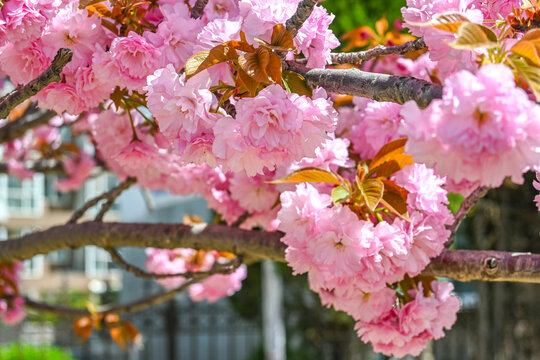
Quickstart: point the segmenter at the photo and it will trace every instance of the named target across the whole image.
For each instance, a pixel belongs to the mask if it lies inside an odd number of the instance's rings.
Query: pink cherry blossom
[[[100,69],[99,76],[101,76],[104,82],[109,82],[128,89],[141,91],[146,84],[146,80],[147,76],[153,74],[160,64],[162,54],[155,46],[151,44],[144,38],[134,32],[130,32],[126,37],[115,38],[112,42],[110,50],[105,55],[98,57],[94,54],[94,63],[99,65]]]
[[[11,43],[20,48],[26,47],[41,36],[43,29],[46,24],[46,18],[36,7],[34,1],[24,0],[11,0],[0,7],[0,46],[7,42]]]
[[[199,283],[194,284],[189,287],[189,296],[194,301],[199,301],[206,300],[211,303],[216,301],[223,297],[232,295],[241,289],[242,281],[247,277],[247,269],[246,265],[241,265],[236,271],[231,274],[226,275],[224,274],[216,274],[209,277]]]
[[[39,42],[30,43],[27,47],[21,48],[15,47],[12,43],[8,43],[0,49],[0,70],[10,75],[10,80],[14,85],[25,84],[29,82],[38,76],[47,69],[52,59],[45,54],[42,48],[42,44]]]
[[[236,105],[237,114],[234,120],[223,118],[217,122],[214,131],[216,137],[213,148],[214,154],[221,159],[225,166],[232,171],[244,171],[250,176],[257,174],[263,174],[265,169],[272,171],[277,166],[297,161],[304,157],[311,157],[318,146],[328,138],[327,132],[331,132],[334,128],[336,119],[336,114],[329,101],[321,96],[313,100],[296,94],[287,94],[279,85],[271,85],[264,89],[255,98],[247,98],[239,100]]]
[[[40,107],[49,109],[61,114],[65,111],[70,114],[79,114],[87,109],[83,99],[78,94],[75,86],[67,83],[51,83],[44,89],[34,96],[34,99],[38,101]]]
[[[8,162],[8,173],[11,175],[16,177],[21,181],[25,179],[29,179],[33,178],[34,174],[34,172],[30,170],[26,169],[26,168],[23,162],[18,161],[14,159],[9,159]]]
[[[58,190],[62,192],[65,192],[79,189],[89,176],[95,165],[95,161],[92,156],[81,150],[78,155],[74,157],[70,157],[64,160],[63,164],[68,178],[64,179],[58,180],[55,185]]]
[[[414,157],[415,161],[423,162],[432,167],[440,174],[446,176],[455,183],[463,181],[476,182],[480,185],[495,187],[500,186],[504,178],[510,176],[514,182],[521,183],[523,171],[540,164],[540,107],[529,100],[525,92],[515,86],[513,74],[506,66],[493,64],[483,66],[475,76],[464,70],[445,80],[443,99],[433,101],[426,110],[421,110],[412,102],[405,104],[401,113],[404,119],[402,132],[409,137],[405,150]]]

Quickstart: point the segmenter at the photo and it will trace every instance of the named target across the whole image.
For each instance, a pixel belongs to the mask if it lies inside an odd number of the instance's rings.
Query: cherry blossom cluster
[[[172,274],[190,272],[202,272],[211,270],[217,264],[222,263],[227,261],[227,254],[220,253],[216,251],[207,251],[182,248],[171,250],[148,248],[146,251],[147,257],[146,266],[148,270],[156,274]],[[214,274],[197,283],[190,285],[188,290],[191,300],[196,301],[203,301],[214,302],[223,297],[232,295],[241,289],[241,282],[247,275],[247,270],[246,265],[242,265],[231,274]],[[157,280],[161,285],[167,289],[173,289],[180,286],[188,280],[184,277],[180,276],[176,277],[165,278]]]
[[[407,204],[410,221],[399,218],[392,220],[375,221],[362,219],[347,205],[332,205],[332,199],[328,192],[322,192],[309,184],[299,184],[295,190],[281,193],[282,208],[278,214],[279,229],[286,234],[281,240],[287,245],[286,260],[296,274],[307,273],[311,290],[319,293],[322,303],[348,313],[357,321],[357,329],[363,340],[387,344],[386,348],[375,346],[385,353],[398,356],[408,352],[418,354],[429,339],[441,336],[442,327],[450,328],[454,321],[444,321],[434,325],[433,331],[407,331],[400,328],[401,332],[384,337],[384,332],[372,338],[368,329],[383,325],[390,316],[397,322],[402,316],[404,309],[417,308],[404,301],[400,306],[396,306],[396,290],[388,288],[387,284],[399,283],[406,275],[414,277],[420,273],[434,256],[440,253],[449,235],[445,226],[451,222],[452,217],[446,206],[446,191],[441,187],[445,181],[424,165],[416,164],[405,167],[394,176],[394,181],[408,191]],[[447,294],[440,297],[440,302],[433,305],[436,318],[438,310],[454,310],[444,316],[454,319],[460,302],[454,297]],[[438,292],[440,284],[434,282],[429,291]],[[422,315],[411,310],[406,310],[409,318]],[[404,350],[399,348],[413,342],[417,347],[408,347]],[[416,295],[415,302],[422,302],[422,297]],[[445,305],[449,301],[454,305]]]
[[[12,264],[6,264],[0,265],[0,317],[5,325],[14,325],[23,320],[26,314],[23,307],[24,305],[24,299],[18,295],[18,291],[20,279],[20,272],[22,269],[22,263],[14,263]]]

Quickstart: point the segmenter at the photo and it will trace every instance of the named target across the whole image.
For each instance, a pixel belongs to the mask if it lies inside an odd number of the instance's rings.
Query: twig
[[[106,223],[100,222],[87,222],[53,227],[43,231],[31,233],[21,237],[0,242],[0,263],[7,263],[29,259],[39,254],[46,254],[54,251],[91,245],[102,247],[121,247],[126,246],[174,249],[184,247],[198,249],[213,249],[242,255],[244,263],[248,264],[261,259],[267,259],[284,262],[286,246],[279,239],[284,235],[279,232],[269,232],[246,230],[218,225],[209,225],[197,232],[192,226],[177,224]],[[440,256],[434,259],[425,271],[431,275],[456,279],[462,281],[482,280],[487,281],[504,281],[540,283],[540,254],[529,254],[493,251],[453,250],[443,250]],[[490,258],[497,258],[497,271],[486,276],[486,260]],[[462,274],[462,269],[467,269],[466,275]],[[492,260],[489,268],[495,267]]]
[[[102,206],[99,212],[96,216],[94,220],[97,221],[102,221],[104,216],[109,210],[112,206],[117,197],[125,190],[135,183],[136,183],[137,179],[133,177],[128,177],[125,181],[109,191],[106,202]]]
[[[207,4],[209,0],[197,0],[191,12],[191,18],[196,19],[200,18],[202,15]]]
[[[73,54],[71,50],[66,48],[61,48],[58,51],[50,66],[40,75],[25,86],[19,87],[7,95],[0,99],[0,119],[7,117],[11,110],[25,100],[33,96],[51,83],[60,81],[60,75],[63,69],[68,62],[71,61]]]
[[[68,224],[72,224],[77,222],[77,220],[81,218],[88,209],[98,204],[102,200],[107,199],[107,201],[102,207],[100,211],[96,217],[96,221],[100,221],[104,215],[110,208],[114,202],[114,201],[121,193],[132,185],[136,182],[136,178],[128,177],[125,181],[121,183],[117,186],[102,194],[88,201],[79,209],[75,212],[67,223]]]
[[[164,274],[150,273],[142,269],[127,262],[115,248],[104,248],[111,256],[112,260],[125,270],[137,276],[137,277],[158,279],[176,277],[181,277],[197,279],[203,277],[205,277],[216,274],[229,274],[235,271],[242,262],[241,257],[237,257],[231,261],[225,264],[215,264],[209,271],[191,272],[186,272],[170,274]]]
[[[29,166],[24,166],[29,170],[34,172],[45,173],[52,173],[56,172],[60,173],[64,171],[62,163],[52,160],[41,160],[34,163],[29,164]],[[0,163],[0,173],[8,173],[8,165],[5,163]]]
[[[104,306],[98,309],[98,313],[103,315],[110,313],[120,314],[140,311],[157,304],[170,300],[177,294],[184,291],[190,286],[202,280],[202,278],[198,279],[191,279],[185,282],[180,286],[172,290],[160,293],[138,300],[124,304]],[[50,304],[33,300],[25,297],[25,307],[38,311],[51,313],[63,316],[76,317],[91,315],[89,311],[85,309],[80,309],[72,307]]]
[[[32,109],[26,112],[23,116],[16,120],[8,123],[0,129],[0,143],[4,143],[20,137],[28,130],[36,127],[42,125],[46,124],[57,114],[54,112],[49,110],[41,109],[36,110]]]
[[[462,203],[454,218],[455,219],[453,223],[449,228],[451,232],[449,240],[451,242],[461,223],[466,217],[472,208],[477,202],[481,198],[486,195],[490,187],[479,187],[473,191]]]
[[[98,308],[98,314],[104,315],[108,313],[120,314],[140,311],[151,306],[170,300],[177,294],[185,290],[190,286],[216,274],[230,274],[238,269],[242,262],[241,257],[238,257],[227,264],[216,264],[210,271],[204,272],[190,273],[186,272],[183,276],[190,275],[187,280],[180,286],[172,290],[156,294],[133,302],[116,305],[109,305]],[[33,299],[25,298],[25,306],[38,311],[47,312],[65,316],[77,317],[81,316],[90,315],[89,310],[49,304],[32,300]],[[146,274],[154,278],[160,278],[174,276],[172,275],[164,276],[157,274]],[[135,269],[142,270],[125,263]],[[173,275],[177,277],[182,275]],[[149,276],[140,276],[143,277],[151,277]]]
[[[367,61],[377,57],[388,55],[402,55],[411,52],[421,50],[426,48],[426,45],[422,37],[418,39],[399,45],[386,47],[382,45],[379,45],[369,50],[349,53],[331,53],[331,64],[358,64],[364,61]]]
[[[286,30],[291,34],[294,39],[298,31],[309,17],[318,1],[316,0],[302,0],[298,5],[297,9],[294,15],[286,21]]]
[[[399,76],[366,72],[356,69],[312,69],[308,68],[303,65],[293,61],[288,61],[284,63],[284,69],[296,72],[303,76],[311,87],[322,87],[331,93],[344,94],[369,98],[378,101],[386,101],[402,104],[410,100],[415,101],[419,107],[424,108],[428,106],[431,101],[442,97],[442,86],[412,77],[408,76]]]
[[[230,226],[235,227],[239,227],[243,222],[249,218],[252,214],[247,211],[246,211]]]

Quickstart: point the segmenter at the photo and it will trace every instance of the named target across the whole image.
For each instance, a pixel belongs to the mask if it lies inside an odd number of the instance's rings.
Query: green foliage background
[[[374,27],[375,22],[385,14],[390,24],[392,24],[395,20],[401,18],[401,8],[406,5],[406,0],[396,0],[386,1],[382,0],[374,1],[373,0],[367,1],[358,0],[354,1],[348,0],[327,0],[320,3],[320,5],[324,6],[329,12],[334,14],[335,18],[330,27],[338,38],[346,32],[363,25]]]
[[[12,343],[12,344],[0,347],[0,359],[3,360],[75,360],[68,351],[52,346],[35,346],[26,344]]]

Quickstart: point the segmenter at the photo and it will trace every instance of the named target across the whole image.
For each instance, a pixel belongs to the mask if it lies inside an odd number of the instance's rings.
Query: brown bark
[[[426,48],[426,45],[422,37],[415,40],[404,43],[404,44],[386,47],[382,45],[379,45],[371,49],[363,51],[347,53],[331,53],[331,64],[356,64],[373,59],[377,57],[388,55],[402,55],[411,52],[421,50]]]
[[[290,61],[285,64],[285,69],[296,72],[303,76],[311,87],[321,87],[330,93],[345,94],[369,98],[378,101],[382,101],[393,102],[401,104],[411,100],[415,101],[419,107],[424,108],[428,106],[431,101],[442,97],[442,86],[411,77],[407,76],[399,76],[366,72],[355,68],[349,69],[311,69],[295,62]]]
[[[0,99],[0,119],[6,118],[12,109],[27,99],[35,95],[51,83],[60,81],[60,75],[65,65],[72,59],[73,53],[70,49],[62,48],[58,50],[58,51],[50,66],[40,75],[25,86],[19,87],[4,97]]]
[[[282,233],[243,230],[226,226],[198,224],[191,226],[176,224],[108,223],[96,222],[87,222],[79,224],[70,224],[54,227],[47,230],[26,235],[20,238],[0,242],[0,263],[24,260],[39,254],[44,254],[54,251],[91,245],[95,245],[103,248],[128,246],[135,247],[154,247],[170,249],[184,247],[199,249],[213,249],[232,252],[241,256],[247,263],[264,259],[283,262],[285,247],[280,241]],[[505,281],[535,283],[540,283],[540,254],[514,253],[494,251],[444,250],[423,272],[428,275],[450,278],[461,281]]]

